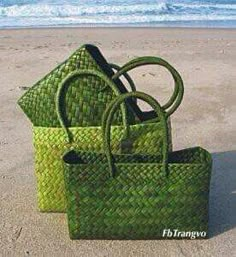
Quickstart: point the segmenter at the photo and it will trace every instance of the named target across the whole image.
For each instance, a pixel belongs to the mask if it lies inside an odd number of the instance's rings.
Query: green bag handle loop
[[[131,89],[131,91],[136,91],[136,87],[135,84],[129,74],[125,72],[125,73],[122,74],[125,78],[129,84],[129,85]],[[109,66],[116,71],[118,71],[122,68],[118,65],[113,63],[109,63]]]
[[[61,126],[64,130],[67,136],[68,143],[74,142],[73,141],[73,137],[69,129],[66,124],[65,120],[63,116],[63,104],[62,104],[66,93],[69,87],[69,82],[75,78],[77,77],[88,76],[93,76],[98,77],[103,81],[109,86],[111,87],[111,88],[117,96],[121,94],[114,84],[113,81],[106,76],[101,72],[96,70],[91,70],[87,69],[89,70],[78,70],[71,73],[59,84],[56,95],[56,110],[58,118],[59,121]],[[128,127],[127,122],[127,110],[125,104],[122,104],[121,108],[122,114],[123,124],[126,129]]]
[[[174,80],[175,84],[174,92],[166,104],[161,107],[166,111],[167,116],[169,116],[174,113],[181,103],[183,98],[184,90],[183,80],[177,70],[167,62],[161,58],[157,57],[149,56],[145,56],[143,57],[139,57],[132,60],[124,65],[118,72],[113,75],[112,79],[115,80],[125,73],[137,67],[145,65],[154,65],[154,64],[162,66],[166,68],[171,74]]]
[[[152,97],[144,93],[136,91],[137,92],[131,92],[124,94],[120,95],[112,101],[110,103],[105,112],[103,117],[102,126],[104,141],[104,151],[107,157],[110,173],[112,177],[114,177],[116,169],[115,165],[115,161],[113,157],[110,143],[111,139],[111,133],[110,129],[112,120],[114,116],[114,114],[122,103],[129,98],[134,97],[142,100],[149,104],[153,108],[159,119],[158,123],[162,124],[164,138],[162,152],[163,159],[162,160],[163,170],[168,176],[168,171],[167,167],[168,163],[168,134],[167,117],[165,112],[158,102]]]

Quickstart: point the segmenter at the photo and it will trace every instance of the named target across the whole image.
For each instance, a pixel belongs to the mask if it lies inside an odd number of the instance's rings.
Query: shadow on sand
[[[232,229],[236,227],[236,151],[230,151],[226,152],[212,153],[213,161],[213,166],[210,191],[209,229],[209,234],[210,238],[218,235]]]

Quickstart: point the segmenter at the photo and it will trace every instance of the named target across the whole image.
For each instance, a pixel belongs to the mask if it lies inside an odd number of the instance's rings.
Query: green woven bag
[[[57,116],[55,102],[55,98],[59,85],[66,80],[70,85],[65,99],[66,105],[67,126],[95,126],[99,125],[104,111],[108,103],[115,95],[114,91],[98,77],[88,75],[79,80],[77,76],[69,76],[74,72],[81,70],[93,70],[102,72],[112,79],[116,85],[117,89],[120,93],[124,93],[128,92],[120,79],[122,75],[126,78],[132,91],[136,90],[134,83],[131,78],[127,73],[134,68],[142,65],[155,64],[163,66],[169,70],[172,75],[175,82],[175,89],[170,99],[163,107],[166,111],[169,107],[172,114],[177,108],[182,100],[184,90],[183,87],[183,82],[178,72],[167,62],[160,58],[147,56],[134,59],[126,64],[121,69],[118,65],[112,64],[108,64],[98,48],[88,44],[81,47],[66,60],[45,76],[26,92],[18,101],[19,105],[31,121],[34,126],[47,127],[61,127]],[[156,116],[154,112],[142,112],[134,99],[128,99],[132,120],[136,119],[136,122],[148,120],[155,118]],[[114,124],[119,123],[119,119],[114,119]],[[115,74],[113,69],[119,71]]]
[[[205,150],[199,147],[168,153],[168,131],[166,114],[157,102],[152,97],[140,92],[131,92],[118,97],[112,102],[105,112],[103,122],[104,154],[85,151],[69,151],[64,156],[65,167],[64,174],[67,202],[67,213],[70,235],[71,239],[149,239],[168,238],[168,234],[172,233],[172,238],[191,238],[193,234],[199,233],[201,238],[207,237],[208,223],[208,198],[212,160],[210,154]],[[144,152],[140,154],[113,154],[110,139],[110,126],[115,111],[124,100],[131,97],[136,97],[149,103],[157,113],[159,118],[158,124],[159,128],[156,132],[160,141],[156,146],[156,151],[151,155]],[[142,136],[142,129],[133,134],[132,127],[126,124],[120,128],[123,132],[123,140],[134,141],[138,139],[138,135]],[[148,137],[152,141],[156,142],[155,134],[151,133]],[[128,149],[130,150],[132,144],[128,144]],[[113,132],[116,127],[112,127]]]
[[[115,74],[112,69],[119,69],[119,66],[112,64],[108,64],[101,53],[98,48],[92,45],[83,45],[66,60],[45,76],[26,92],[18,101],[19,105],[31,121],[34,126],[51,127],[61,127],[57,115],[55,105],[55,98],[59,84],[73,72],[86,69],[99,71],[110,77]],[[112,89],[97,77],[91,76],[87,76],[80,80],[74,77],[70,81],[70,85],[66,97],[66,101],[68,122],[68,126],[83,126],[100,125],[101,118],[104,110],[108,103],[115,95]],[[116,82],[116,86],[119,91],[128,92],[119,78]],[[129,76],[123,73],[123,74],[130,84],[132,90],[135,90],[135,85]]]
[[[105,74],[95,70],[87,70],[85,69],[72,72],[59,84],[56,95],[54,98],[55,104],[55,110],[60,127],[53,127],[33,126],[33,139],[35,150],[35,168],[37,179],[37,184],[38,206],[41,211],[46,212],[65,212],[65,199],[63,173],[63,164],[61,157],[65,150],[72,148],[70,147],[86,151],[100,151],[102,148],[101,127],[95,126],[76,126],[71,127],[67,109],[67,102],[64,100],[68,93],[71,85],[70,81],[76,78],[81,81],[89,76],[91,80],[98,80],[102,83],[96,85],[102,90],[106,89],[107,85],[117,96],[121,93],[114,81],[117,81],[117,74],[112,82]],[[128,119],[130,123],[135,123],[134,130],[140,131],[140,125],[143,131],[134,148],[134,152],[143,152],[152,153],[158,143],[158,133],[155,132],[158,128],[158,124],[154,123],[156,114],[152,112],[140,112],[137,116],[141,119],[134,121],[132,116],[133,112],[130,107],[135,102],[132,98],[132,103],[128,102],[129,106],[127,113]],[[165,61],[159,58],[152,58],[152,63],[163,65],[170,71],[175,81],[175,89],[171,99],[172,105],[168,111],[168,116],[175,111],[181,102],[183,95],[183,83],[181,78],[177,71]],[[120,129],[114,128],[114,149],[117,153],[124,147],[119,144]],[[119,72],[118,77],[131,68],[130,64],[140,65],[140,58],[134,60],[129,64],[121,68]],[[147,126],[142,124],[138,125],[142,119],[153,128],[146,133]],[[76,118],[80,120],[81,125],[84,113],[80,110],[80,116]],[[143,57],[141,62],[150,63],[150,58]],[[156,142],[152,141],[149,134],[154,133],[156,138]],[[169,137],[169,150],[171,150],[171,137]],[[105,106],[98,112],[101,113],[105,111]],[[170,135],[170,121],[168,118],[169,130]],[[106,105],[110,102],[108,99]]]

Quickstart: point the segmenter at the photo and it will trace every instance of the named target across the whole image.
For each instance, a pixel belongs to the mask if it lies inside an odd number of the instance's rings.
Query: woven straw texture
[[[55,107],[55,98],[58,87],[67,76],[72,72],[85,69],[96,70],[103,72],[102,68],[98,63],[98,59],[101,59],[99,50],[96,49],[98,57],[91,54],[89,49],[94,46],[84,45],[76,51],[64,62],[58,66],[38,82],[31,88],[19,99],[18,103],[28,117],[35,126],[50,127],[60,127]],[[100,125],[101,121],[102,115],[107,105],[114,96],[114,91],[102,80],[98,77],[86,75],[88,76],[80,78],[75,77],[71,80],[65,100],[67,109],[68,126],[91,126]],[[112,68],[118,68],[115,64]]]
[[[101,152],[103,144],[101,127],[84,127],[70,128],[70,131],[75,141],[71,143],[67,143],[67,135],[63,129],[57,128],[33,127],[33,137],[35,152],[35,169],[37,181],[38,208],[44,212],[64,212],[66,204],[65,197],[63,173],[63,162],[61,158],[65,151],[72,148],[84,151],[88,151]],[[134,125],[130,126],[132,135],[135,139],[133,145],[133,151],[137,153],[156,153],[159,147],[161,135],[161,132],[157,123],[148,123],[146,124]],[[115,152],[121,152],[121,146],[120,141],[123,131],[123,127],[119,126],[114,126],[112,129],[112,147]]]
[[[207,232],[208,210],[208,198],[211,168],[211,155],[201,147],[168,153],[168,131],[166,114],[155,99],[143,93],[137,92],[131,92],[120,96],[110,103],[103,117],[103,154],[97,154],[93,152],[70,151],[64,155],[65,169],[64,174],[67,202],[67,212],[70,236],[73,239],[81,238],[86,239],[149,239],[162,238],[164,229],[177,229],[181,231],[202,231]],[[136,97],[145,101],[151,105],[159,117],[159,128],[152,136],[159,131],[159,145],[153,155],[146,152],[136,154],[112,154],[112,144],[110,138],[110,128],[112,119],[117,108],[123,101],[131,97]],[[126,139],[132,137],[133,132],[128,125],[122,132],[126,131]]]
[[[58,86],[72,73],[79,70],[88,70],[99,71],[112,78],[119,93],[126,93],[127,91],[119,78],[123,75],[126,79],[133,92],[136,89],[133,81],[127,72],[137,67],[152,64],[159,65],[165,67],[171,74],[175,83],[175,88],[172,95],[167,103],[163,107],[170,116],[178,107],[182,100],[184,91],[183,82],[180,75],[171,65],[161,58],[146,56],[134,59],[127,63],[121,68],[117,65],[113,64],[108,64],[96,46],[88,45],[84,45],[69,57],[66,61],[62,63],[39,81],[32,87],[19,99],[18,103],[30,120],[34,126],[49,127],[60,127],[60,123],[57,117],[55,105],[55,98],[58,90]],[[75,76],[66,82],[70,84],[64,100],[66,108],[67,120],[67,126],[94,126],[99,125],[104,111],[107,105],[116,94],[112,88],[107,85],[105,81],[96,76],[87,75],[79,78]],[[130,106],[132,110],[130,114],[133,118],[139,121],[145,120],[156,117],[152,113],[142,112],[134,101]],[[119,119],[114,119],[114,124],[119,124]],[[114,74],[112,69],[119,71]]]
[[[83,77],[84,80],[88,76],[95,78],[98,77],[105,87],[111,88],[116,95],[120,95],[113,81],[98,71],[84,69],[83,71],[77,71],[72,73],[65,78],[58,87],[56,95],[56,104],[55,104],[57,119],[63,129],[37,126],[34,126],[35,166],[38,189],[38,205],[40,210],[46,212],[53,211],[61,212],[65,211],[64,183],[63,178],[63,166],[60,158],[64,152],[69,146],[79,150],[100,152],[102,146],[101,131],[100,127],[79,127],[69,129],[70,120],[69,113],[65,111],[64,104],[65,89],[68,90],[71,86],[71,79]],[[135,139],[132,148],[133,152],[138,153],[154,153],[158,151],[160,142],[159,124],[152,120],[147,120],[145,124],[135,125],[133,136]],[[174,71],[171,70],[172,74],[177,74],[174,78],[176,82],[175,93],[175,97],[171,100],[174,105],[174,110],[176,110],[182,99],[183,94],[181,77]],[[147,58],[135,60],[130,65],[126,65],[120,69],[119,76],[124,74],[135,65],[142,65]],[[118,143],[120,134],[123,129],[122,127],[114,131],[114,140],[119,144],[114,146],[115,152],[117,152],[124,147]],[[127,105],[127,118],[130,124],[134,122],[134,116]],[[169,138],[168,140],[169,150],[172,150],[170,118],[168,119]],[[151,58],[151,63],[163,64],[169,67],[167,63],[157,58]],[[72,145],[67,143],[68,131],[73,139]],[[116,113],[115,120],[120,121],[121,115]],[[81,122],[84,121],[84,112],[80,113],[81,118]],[[149,128],[148,123],[150,124],[151,130]],[[174,103],[176,99],[178,103]],[[101,111],[105,106],[101,107]],[[94,90],[94,95],[97,95]],[[136,88],[130,87],[134,90]],[[90,114],[92,115],[92,110]]]
[[[78,50],[65,62],[60,65],[41,80],[26,93],[19,101],[20,105],[29,117],[34,125],[33,130],[33,138],[35,149],[35,167],[37,179],[38,191],[38,205],[40,210],[46,212],[52,211],[63,212],[65,209],[63,170],[62,162],[60,158],[64,152],[71,147],[79,150],[92,151],[100,151],[102,143],[100,127],[90,127],[100,125],[103,113],[108,104],[114,96],[120,94],[117,84],[117,79],[122,75],[124,75],[132,90],[136,90],[132,80],[126,72],[138,66],[149,64],[155,64],[165,66],[171,73],[175,82],[175,89],[170,99],[163,108],[170,108],[169,115],[175,111],[182,100],[183,94],[183,83],[181,78],[177,71],[170,65],[162,59],[155,57],[144,57],[135,59],[121,67],[110,63],[110,67],[119,71],[114,76],[113,81],[107,77],[104,72],[100,72],[101,68],[98,64],[95,56],[88,51],[88,46],[83,46]],[[154,142],[151,135],[160,126],[155,124],[153,128],[153,132],[145,132],[146,127],[140,124],[138,130],[143,131],[135,137],[141,137],[135,141],[133,148],[133,152],[150,153],[154,153],[159,143],[158,132],[153,136]],[[129,123],[133,124],[140,122],[133,110],[129,105],[127,113]],[[142,112],[142,119],[147,123],[153,123],[155,120],[149,112]],[[170,118],[168,119],[169,139],[169,150],[172,150]],[[64,132],[70,132],[71,130],[74,141],[71,145],[67,143],[68,135]],[[121,112],[117,112],[113,124],[120,124],[121,120]],[[114,135],[114,140],[118,142],[121,127]],[[115,152],[119,152],[122,146],[115,146]],[[57,114],[60,113],[61,117]]]
[[[74,239],[153,239],[163,238],[163,229],[177,229],[180,231],[202,231],[207,232],[208,228],[208,197],[211,167],[211,162],[209,154],[204,150],[200,148],[194,148],[170,153],[168,166],[169,176],[162,172],[162,167],[157,157],[146,156],[114,156],[117,160],[117,172],[115,178],[110,178],[109,169],[105,156],[94,156],[94,154],[84,153],[79,154],[71,160],[71,165],[66,166],[65,174],[65,178],[67,201],[67,212],[70,237]]]

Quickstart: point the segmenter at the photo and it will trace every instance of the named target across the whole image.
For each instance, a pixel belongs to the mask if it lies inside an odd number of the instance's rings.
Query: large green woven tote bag
[[[155,239],[168,238],[170,232],[174,238],[190,238],[197,233],[202,238],[207,237],[208,225],[208,203],[209,187],[212,163],[210,154],[205,150],[199,147],[168,153],[168,134],[166,114],[157,102],[152,97],[140,92],[132,92],[120,96],[111,103],[104,115],[103,125],[104,149],[101,153],[71,150],[64,155],[65,169],[64,173],[67,201],[67,213],[70,237],[74,239]],[[110,126],[115,111],[121,102],[130,97],[136,97],[149,103],[159,116],[159,127],[157,131],[159,140],[155,152],[151,155],[144,152],[140,154],[113,154],[110,139]],[[120,137],[131,142],[128,146],[128,150],[132,148],[132,142],[139,136],[140,130],[134,135],[132,129],[126,124],[121,129]],[[148,138],[156,143],[155,134],[150,133]]]
[[[114,93],[114,95],[119,95],[120,91],[115,83],[104,74],[95,70],[90,70],[83,69],[74,72],[68,75],[58,87],[55,104],[55,111],[57,115],[57,119],[61,127],[53,127],[33,126],[33,139],[35,150],[35,168],[37,179],[37,184],[38,206],[41,211],[48,212],[61,212],[65,211],[65,199],[63,173],[63,164],[61,157],[66,149],[71,147],[86,151],[100,151],[102,148],[101,127],[95,126],[84,126],[72,127],[68,117],[67,106],[65,99],[71,85],[70,81],[76,78],[82,80],[88,76],[98,78],[102,83],[98,85],[103,91],[108,86]],[[136,125],[133,129],[139,131],[141,126],[142,132],[135,144],[134,151],[152,153],[158,144],[158,133],[155,132],[158,128],[158,124],[154,121],[156,116],[151,112],[145,112],[140,115],[145,122],[151,125],[144,125],[142,124],[138,125],[141,121],[133,121],[133,112],[130,108],[130,103],[129,101],[127,115],[129,122]],[[159,58],[155,58],[155,63],[163,65],[169,69],[176,82],[174,94],[176,95],[172,101],[173,105],[167,112],[168,117],[180,105],[183,95],[183,83],[181,78],[177,71],[171,66],[163,60]],[[119,144],[119,137],[120,129],[114,129],[114,148],[117,153],[125,147]],[[148,133],[154,133],[156,138],[156,142],[150,140]],[[119,76],[125,72],[124,70],[130,68],[129,65],[120,69]],[[139,66],[140,59],[132,61]],[[171,150],[171,137],[169,137],[169,150]],[[81,110],[78,119],[85,114]],[[146,133],[148,126],[153,128]],[[169,126],[169,135],[170,133],[170,124]],[[107,99],[106,106],[109,102]],[[135,104],[137,102],[132,99]]]

